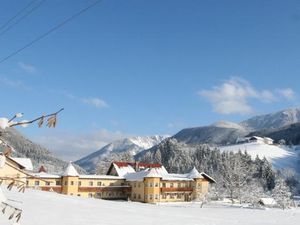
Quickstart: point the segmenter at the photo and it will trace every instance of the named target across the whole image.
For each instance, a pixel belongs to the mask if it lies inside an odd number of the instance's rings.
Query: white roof
[[[199,178],[203,178],[203,177],[195,167],[187,174],[188,179],[189,178],[194,179]]]
[[[32,176],[42,178],[61,178],[61,176],[60,175],[50,174],[43,172],[39,172],[41,173],[31,173]]]
[[[129,173],[135,173],[135,171],[133,167],[129,165],[123,167],[119,167],[117,164],[113,163],[114,167],[116,170],[117,174],[121,177],[122,177]]]
[[[33,165],[31,159],[27,158],[12,158],[12,159],[21,165],[25,167],[26,170],[32,171],[33,169]]]
[[[76,176],[80,176],[79,175],[77,171],[73,165],[72,166],[72,162],[69,162],[68,166],[62,175],[63,176],[74,176],[72,177]]]
[[[265,205],[276,205],[277,204],[275,200],[272,198],[261,198],[260,201]]]
[[[264,140],[264,138],[257,136],[253,136],[249,138],[254,138],[258,140]]]
[[[173,180],[188,181],[193,179],[187,177],[186,174],[169,174],[165,168],[163,166],[159,168],[152,168],[150,169],[148,168],[144,170],[137,172],[127,174],[124,176],[127,181],[143,181],[144,178],[157,177],[162,179],[163,180]]]

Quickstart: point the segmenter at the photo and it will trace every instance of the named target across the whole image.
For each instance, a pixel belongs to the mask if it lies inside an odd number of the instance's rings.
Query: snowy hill
[[[277,112],[269,114],[261,115],[253,117],[240,123],[240,125],[250,130],[255,131],[265,129],[274,129],[286,126],[295,123],[300,122],[300,108],[290,108],[292,109],[287,109]]]
[[[181,142],[188,144],[205,144],[203,143],[212,144],[223,145],[233,143],[237,140],[237,138],[243,137],[249,133],[248,131],[239,125],[227,122],[225,123],[221,123],[214,124],[210,126],[187,128],[182,130],[172,137]]]
[[[62,160],[55,156],[47,149],[31,141],[22,135],[20,132],[13,128],[9,128],[4,131],[0,129],[1,134],[1,138],[2,138],[12,146],[14,147],[15,151],[12,156],[18,157],[22,157],[29,158],[32,160],[35,171],[42,165],[44,165],[50,173],[59,173],[63,171],[64,167],[66,167],[68,163]],[[83,169],[77,166],[77,170],[81,173],[86,173]]]
[[[189,144],[202,144],[204,143],[220,145],[225,145],[235,143],[236,139],[243,137],[247,135],[251,132],[256,131],[278,129],[295,123],[300,122],[300,108],[294,108],[292,109],[287,109],[274,113],[256,116],[246,120],[239,123],[236,123],[228,121],[220,121],[213,124],[209,126],[197,127],[183,129],[172,137],[176,139],[180,142],[183,142]]]
[[[279,169],[290,168],[296,170],[298,170],[298,155],[296,151],[287,147],[283,146],[271,145],[259,143],[244,143],[246,144],[241,144],[225,146],[220,147],[221,152],[222,151],[227,151],[238,152],[240,149],[242,152],[247,151],[248,154],[251,155],[252,159],[256,159],[257,154],[262,160],[265,156],[268,161],[272,163],[274,167]]]
[[[243,208],[222,204],[216,204],[204,205],[204,209],[197,203],[173,203],[162,205],[156,205],[133,202],[128,202],[108,201],[96,199],[89,199],[73,196],[69,196],[48,192],[27,189],[25,193],[18,193],[14,190],[9,192],[2,187],[9,199],[17,200],[23,203],[13,202],[14,205],[23,209],[23,215],[20,222],[23,225],[99,225],[99,224],[112,225],[128,224],[135,225],[151,225],[155,224],[176,225],[191,225],[200,224],[207,225],[211,224],[218,225],[230,225],[234,224],[253,225],[259,225],[263,224],[278,225],[286,224],[291,225],[295,225],[299,223],[300,217],[300,209],[286,210],[275,209],[263,210],[259,210]],[[12,221],[7,220],[9,214],[4,216],[1,212],[0,219],[0,225],[11,225]]]
[[[96,172],[96,167],[99,167],[101,163],[105,163],[105,161],[110,161],[108,162],[120,160],[119,156],[120,157],[124,156],[124,154],[128,154],[132,157],[143,150],[148,149],[158,144],[169,136],[162,136],[157,135],[153,136],[139,137],[141,136],[127,138],[113,142],[105,146],[99,150],[83,158],[76,161],[75,163],[80,166],[86,170],[90,172]]]

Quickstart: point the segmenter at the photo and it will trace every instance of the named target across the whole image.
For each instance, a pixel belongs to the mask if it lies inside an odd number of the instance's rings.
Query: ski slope
[[[275,145],[271,145],[260,143],[244,143],[246,144],[241,144],[225,146],[220,147],[221,152],[222,151],[231,151],[236,153],[240,150],[243,152],[247,151],[248,154],[251,155],[252,159],[255,159],[257,155],[262,160],[265,156],[268,161],[272,163],[274,167],[280,169],[289,168],[297,170],[298,156],[297,152],[294,150],[284,146]]]
[[[300,209],[283,210],[277,209],[259,210],[261,209],[249,209],[237,207],[214,204],[204,206],[204,208],[200,208],[198,204],[190,203],[155,205],[131,202],[125,202],[109,201],[94,199],[85,199],[80,197],[60,195],[55,193],[45,192],[34,190],[27,190],[24,194],[15,192],[5,192],[9,199],[20,200],[23,204],[13,203],[24,210],[21,225],[120,225],[142,225],[152,225],[156,224],[169,225],[232,225],[284,225],[282,224],[294,225],[299,224],[300,218]],[[7,219],[0,213],[0,225],[10,225],[13,223]]]

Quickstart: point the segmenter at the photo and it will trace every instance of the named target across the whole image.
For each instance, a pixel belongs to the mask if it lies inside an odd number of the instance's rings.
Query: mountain
[[[31,159],[34,167],[35,172],[42,164],[46,167],[47,171],[51,173],[61,173],[68,163],[54,156],[50,151],[43,147],[39,145],[34,143],[22,135],[20,132],[13,128],[8,128],[4,130],[6,131],[0,129],[0,133],[1,138],[13,147],[15,151],[13,154],[14,157],[26,157]],[[84,169],[77,167],[78,172],[85,173]]]
[[[268,137],[272,138],[275,142],[280,142],[278,141],[283,140],[289,145],[300,145],[300,123],[297,123],[289,125],[279,128],[275,129],[265,129],[258,131],[252,132],[247,136],[257,136]]]
[[[292,109],[287,109],[277,112],[269,114],[262,115],[256,116],[244,121],[239,124],[240,125],[249,130],[255,131],[265,129],[275,129],[299,122],[300,122],[300,108],[290,108]]]
[[[83,158],[76,161],[75,163],[83,168],[87,171],[93,173],[97,172],[102,173],[106,172],[107,167],[112,161],[127,160],[132,160],[134,155],[146,149],[148,149],[158,144],[169,136],[161,136],[157,135],[153,136],[139,137],[141,136],[127,138],[113,142],[105,146],[99,150]]]
[[[187,144],[204,144],[223,145],[233,143],[235,143],[238,138],[243,137],[249,133],[249,131],[243,127],[238,124],[233,123],[228,121],[221,121],[216,123],[209,126],[198,127],[192,128],[187,128],[182,130],[173,136],[177,141],[186,143]]]

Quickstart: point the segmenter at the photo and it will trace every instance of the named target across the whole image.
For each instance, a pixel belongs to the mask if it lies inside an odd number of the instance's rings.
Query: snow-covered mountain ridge
[[[115,141],[105,146],[99,150],[83,158],[76,161],[75,163],[79,165],[85,169],[90,172],[96,172],[96,168],[106,161],[118,160],[122,158],[126,154],[127,157],[130,156],[132,157],[137,154],[146,149],[148,149],[158,144],[165,139],[169,137],[168,135],[159,136],[158,134],[153,136],[147,136],[143,137],[141,136],[131,137],[120,140]]]

